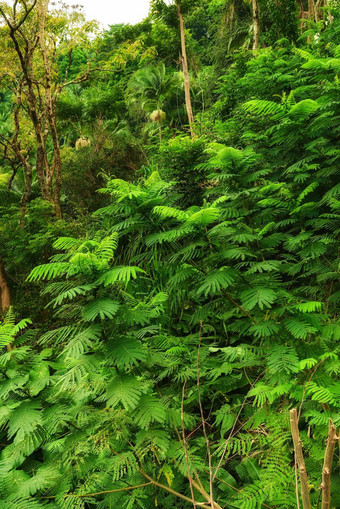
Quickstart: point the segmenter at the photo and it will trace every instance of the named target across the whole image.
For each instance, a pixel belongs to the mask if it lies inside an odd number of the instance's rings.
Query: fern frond
[[[140,383],[136,377],[127,375],[123,375],[121,376],[116,376],[109,385],[106,391],[106,398],[108,406],[116,407],[118,404],[122,404],[126,410],[136,408],[139,403],[141,395],[141,390]]]
[[[197,296],[204,294],[205,298],[209,295],[215,295],[221,291],[221,289],[225,289],[230,286],[234,282],[236,275],[235,270],[228,267],[223,267],[218,270],[213,272],[206,276],[200,287],[196,291]]]
[[[113,268],[104,274],[98,279],[98,283],[107,286],[116,282],[120,281],[127,285],[131,279],[136,279],[138,276],[138,274],[147,274],[144,270],[136,266],[119,266]]]
[[[47,280],[61,276],[67,274],[69,267],[69,262],[57,262],[55,263],[50,263],[41,265],[34,268],[31,272],[27,278],[27,281],[39,281],[43,279],[47,279]]]
[[[115,316],[119,308],[119,302],[107,299],[97,299],[84,306],[83,311],[83,319],[86,321],[93,321],[99,317],[102,321],[106,318],[111,319]]]
[[[153,396],[149,395],[143,395],[140,400],[138,407],[134,410],[134,417],[136,422],[142,429],[146,429],[150,424],[154,422],[163,423],[166,417],[166,412],[164,406],[161,401]]]
[[[267,115],[272,118],[279,119],[284,117],[285,113],[285,108],[280,104],[272,101],[262,100],[252,100],[243,104],[243,108],[244,110],[257,115]]]

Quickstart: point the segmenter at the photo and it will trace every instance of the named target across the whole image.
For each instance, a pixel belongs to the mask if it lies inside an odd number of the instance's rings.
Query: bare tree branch
[[[322,482],[320,487],[322,491],[322,509],[331,509],[331,476],[332,464],[335,446],[336,442],[339,440],[339,436],[337,436],[336,428],[333,423],[331,419],[329,419],[329,428],[326,448],[323,467],[322,474]]]
[[[311,509],[310,499],[309,494],[308,479],[303,453],[302,447],[302,443],[300,438],[298,426],[298,417],[296,407],[290,411],[290,420],[291,430],[294,446],[295,458],[299,472],[300,477],[301,489],[301,494],[303,509]]]

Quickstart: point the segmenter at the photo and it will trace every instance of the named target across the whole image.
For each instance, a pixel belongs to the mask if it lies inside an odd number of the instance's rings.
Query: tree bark
[[[0,4],[0,14],[8,28],[9,32],[19,64],[18,75],[20,75],[21,97],[20,110],[25,111],[31,122],[36,141],[36,158],[35,163],[37,180],[42,198],[48,201],[53,205],[57,218],[61,218],[60,194],[62,183],[62,177],[61,158],[56,115],[57,104],[60,94],[65,87],[87,80],[92,71],[90,63],[82,74],[73,79],[67,80],[68,71],[72,63],[72,47],[69,51],[69,63],[67,68],[64,83],[59,83],[57,78],[56,53],[58,44],[57,40],[58,36],[53,31],[47,32],[47,20],[49,0],[15,0],[13,6],[11,14]],[[29,201],[32,176],[23,161],[19,158],[27,173],[26,178],[26,189],[22,198],[22,211],[25,212],[25,204]],[[9,140],[3,141],[0,132],[0,144],[5,147]],[[28,28],[25,32],[25,23],[30,15]],[[17,6],[21,4],[25,7],[18,11]],[[15,87],[17,78],[13,78]],[[49,149],[52,143],[53,151]]]
[[[315,5],[315,11],[314,15],[315,17],[315,21],[318,22],[320,20],[321,16],[320,8],[322,5],[322,0],[317,0],[317,1]]]
[[[308,11],[305,11],[304,8],[303,2],[302,0],[298,0],[299,10],[299,12],[298,17],[300,21],[298,26],[302,33],[303,29],[304,31],[305,26],[304,19],[308,19],[309,13],[308,15]]]
[[[180,27],[181,47],[181,55],[183,71],[184,79],[185,100],[191,136],[194,136],[194,118],[192,109],[190,89],[190,79],[188,67],[187,55],[186,50],[185,33],[185,29],[183,17],[181,10],[181,0],[177,0],[177,11],[179,22]]]
[[[254,51],[258,49],[259,47],[259,36],[260,32],[259,21],[259,14],[258,1],[256,0],[252,0],[253,12],[253,49]]]
[[[6,312],[9,308],[11,306],[11,302],[10,289],[8,284],[6,275],[2,259],[0,256],[0,290],[1,308],[2,312]]]
[[[322,509],[331,509],[331,473],[333,456],[336,442],[339,438],[336,433],[336,429],[331,419],[329,419],[329,429],[324,461],[322,475],[322,481],[321,485],[322,493]]]
[[[314,20],[315,18],[315,7],[314,0],[308,0],[308,13],[309,19]]]
[[[45,34],[46,18],[49,4],[49,0],[39,0],[37,5],[39,17],[39,30],[38,34],[45,72],[45,88],[46,112],[49,129],[53,145],[54,154],[52,168],[49,168],[48,183],[48,188],[52,189],[54,178],[53,201],[57,218],[61,219],[62,215],[60,201],[60,194],[62,182],[60,148],[57,129],[56,116],[56,107],[57,97],[52,90],[52,81],[51,68],[45,43]]]
[[[235,13],[235,3],[233,0],[230,5],[227,23],[225,24],[229,25],[229,31],[228,29],[229,35],[229,40],[228,47],[228,51],[230,51],[230,49],[232,41],[232,36],[234,23]]]
[[[59,89],[53,94],[51,68],[47,51],[45,45],[45,34],[46,18],[49,0],[34,0],[31,7],[25,13],[20,21],[16,22],[15,18],[11,21],[0,6],[0,11],[9,29],[9,34],[13,42],[23,75],[22,82],[22,89],[27,101],[26,111],[32,123],[37,143],[36,158],[36,174],[42,198],[48,200],[54,207],[57,218],[61,218],[60,193],[62,183],[60,150],[56,122],[56,106]],[[28,39],[22,32],[20,28],[35,7],[38,16],[37,29],[32,39]],[[34,76],[34,62],[37,49],[40,49],[43,63],[45,83],[41,84]],[[29,171],[26,177],[26,189],[22,201],[22,210],[25,214],[26,204],[29,200],[31,184],[31,175]],[[47,157],[48,150],[47,146],[48,138],[52,139],[53,151],[53,158],[51,164]],[[25,44],[21,45],[20,39],[24,39]],[[40,87],[44,88],[41,94]]]
[[[328,0],[317,0],[315,6],[315,20],[317,23],[321,19],[326,17],[326,8],[329,7],[328,4]],[[328,16],[329,21],[332,21],[331,17],[332,18],[329,8],[328,9]],[[325,8],[323,12],[321,9],[321,8]]]
[[[290,412],[290,418],[291,432],[293,440],[294,446],[295,456],[295,460],[297,464],[299,472],[301,487],[301,494],[303,509],[311,509],[309,493],[308,480],[302,448],[302,445],[299,433],[298,424],[297,410],[293,408]]]
[[[235,5],[234,1],[230,4],[229,19],[229,28],[231,34],[233,28],[235,15]]]
[[[28,161],[25,167],[26,171],[26,179],[25,188],[24,192],[20,201],[21,216],[20,221],[20,226],[22,229],[24,228],[26,212],[27,210],[27,205],[30,199],[32,187],[32,176],[33,178],[32,168]]]

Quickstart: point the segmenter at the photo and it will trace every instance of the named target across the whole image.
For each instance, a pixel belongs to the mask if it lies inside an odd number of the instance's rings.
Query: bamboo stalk
[[[300,479],[301,489],[301,494],[303,509],[311,509],[309,493],[308,480],[302,448],[302,444],[299,433],[297,412],[296,408],[290,411],[290,420],[291,432],[294,444],[295,458],[298,467]]]
[[[333,456],[336,442],[339,438],[336,433],[336,429],[331,419],[329,419],[329,428],[326,448],[323,467],[322,474],[322,482],[320,487],[322,491],[322,509],[330,509],[331,505],[331,472]]]

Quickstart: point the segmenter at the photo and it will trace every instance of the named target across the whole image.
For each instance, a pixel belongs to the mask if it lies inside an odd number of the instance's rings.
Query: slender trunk
[[[183,71],[184,77],[185,99],[186,107],[188,118],[191,136],[195,135],[194,134],[194,118],[192,108],[190,90],[190,78],[188,69],[188,65],[186,49],[185,34],[185,29],[183,17],[181,11],[181,0],[177,0],[177,12],[179,20],[181,41],[181,54]]]
[[[193,480],[193,486],[205,499],[210,505],[210,508],[213,504],[214,509],[222,509],[222,507],[216,502],[211,500],[211,499],[210,495],[206,492],[197,476],[196,475],[197,481],[197,482]]]
[[[27,205],[30,199],[32,186],[32,169],[31,165],[30,165],[27,160],[27,164],[25,165],[26,173],[26,179],[25,190],[20,201],[21,216],[20,221],[20,226],[23,230],[24,226],[25,218],[26,215]]]
[[[299,10],[298,19],[299,17],[299,22],[298,26],[301,31],[302,32],[305,26],[305,24],[303,20],[306,19],[306,14],[304,10],[303,0],[298,0]]]
[[[324,460],[322,475],[322,482],[321,486],[322,492],[322,509],[331,509],[331,473],[333,456],[336,442],[340,439],[337,435],[336,429],[330,418],[329,420],[329,429],[327,443]]]
[[[230,6],[229,19],[229,26],[230,34],[231,34],[233,27],[235,15],[235,4],[233,1]]]
[[[308,0],[308,15],[309,19],[314,20],[315,18],[315,7],[314,0]]]
[[[320,21],[320,19],[328,17],[328,18],[330,22],[332,17],[331,15],[328,4],[328,0],[317,0],[316,4],[315,5],[315,20],[316,22]],[[326,9],[328,7],[328,14],[326,17]],[[325,8],[322,10],[320,9]]]
[[[299,471],[301,487],[301,494],[303,509],[311,509],[309,493],[308,480],[302,448],[302,444],[299,433],[297,412],[295,408],[290,411],[290,421],[292,438],[293,438],[295,457],[295,461],[297,465]]]
[[[11,303],[10,289],[8,284],[6,275],[2,259],[0,256],[0,290],[1,308],[2,312],[5,312],[10,307]]]
[[[53,204],[57,217],[61,219],[60,192],[62,182],[60,148],[57,134],[56,117],[56,106],[57,94],[53,95],[50,63],[45,44],[45,26],[49,0],[36,0],[31,9],[26,11],[25,20],[35,6],[38,14],[38,29],[32,41],[25,40],[26,44],[22,48],[17,37],[18,27],[10,22],[1,9],[1,11],[10,30],[10,36],[14,44],[15,50],[18,56],[23,73],[24,93],[27,99],[27,112],[32,122],[37,143],[36,164],[36,174],[42,197]],[[40,96],[39,89],[37,93],[34,87],[38,87],[34,74],[34,54],[38,47],[38,43],[42,54],[45,74],[44,95],[44,105]],[[47,154],[47,139],[51,135],[53,146],[53,161],[50,165]],[[30,182],[26,191],[26,197],[30,190]],[[23,196],[24,203],[28,201]],[[22,209],[24,212],[25,204]]]
[[[35,43],[30,47],[27,46],[25,54],[24,56],[22,53],[14,30],[12,29],[10,33],[12,39],[21,64],[21,67],[24,75],[25,83],[27,87],[25,94],[27,98],[28,106],[28,110],[27,112],[32,122],[37,142],[36,165],[36,174],[40,190],[43,198],[51,201],[50,198],[46,181],[46,174],[48,174],[49,168],[46,147],[46,136],[44,132],[41,115],[38,114],[37,107],[37,100],[34,88],[32,72],[33,64],[33,56]]]
[[[39,30],[38,34],[45,72],[45,96],[47,121],[48,123],[53,145],[53,161],[52,168],[49,168],[47,187],[50,192],[57,218],[61,219],[62,215],[60,201],[60,194],[62,182],[60,148],[57,129],[56,114],[56,98],[53,93],[52,88],[52,84],[51,69],[45,43],[45,34],[46,18],[49,4],[49,0],[39,0],[38,4],[39,20]],[[52,193],[53,181],[54,179],[54,187]]]
[[[332,14],[331,10],[329,6],[329,0],[325,0],[324,4],[327,9],[327,14],[328,12],[327,18],[329,23],[332,23],[334,19],[333,15]]]
[[[321,17],[321,15],[320,6],[321,8],[323,4],[322,0],[317,0],[316,4],[315,5],[315,20],[316,22],[320,21]]]
[[[54,176],[53,198],[56,215],[58,219],[62,219],[62,214],[60,200],[60,195],[62,183],[62,176],[61,159],[60,148],[57,129],[56,120],[56,105],[52,101],[49,117],[49,122],[54,151],[53,158],[53,170],[52,177]],[[52,188],[52,181],[51,186]]]
[[[254,51],[258,49],[259,47],[259,36],[260,32],[259,21],[259,14],[258,1],[256,0],[252,0],[253,10],[253,49]]]
[[[228,17],[226,25],[229,25],[228,30],[229,38],[228,47],[228,51],[229,53],[230,49],[232,41],[232,36],[234,23],[235,13],[235,4],[233,0],[230,5]]]
[[[20,219],[20,226],[23,230],[26,211],[26,206],[30,199],[31,194],[32,180],[32,167],[29,161],[29,155],[24,155],[26,154],[21,151],[21,147],[19,139],[20,127],[20,119],[19,115],[22,104],[21,100],[22,88],[22,83],[20,83],[17,89],[16,94],[16,102],[13,113],[15,129],[14,134],[12,141],[12,145],[19,161],[21,165],[25,172],[25,189],[20,201],[21,216]],[[14,171],[12,176],[14,180],[15,172]],[[12,182],[9,183],[9,189],[12,184]]]

